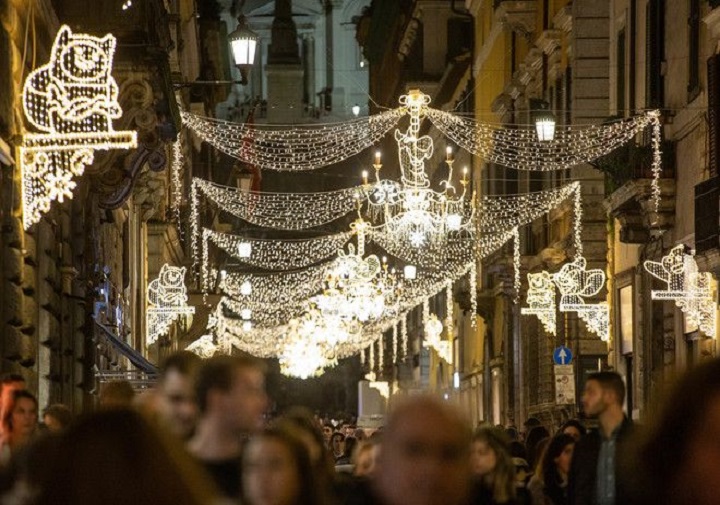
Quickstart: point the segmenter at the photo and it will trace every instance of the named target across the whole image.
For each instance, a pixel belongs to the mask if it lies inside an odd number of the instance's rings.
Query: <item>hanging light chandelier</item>
[[[343,323],[348,324],[353,322],[362,323],[376,320],[393,312],[393,305],[397,302],[396,291],[402,287],[394,269],[389,269],[386,257],[382,261],[375,255],[365,256],[366,234],[370,225],[360,217],[350,226],[357,235],[357,252],[352,244],[348,244],[348,252],[340,250],[337,258],[327,271],[323,293],[310,298],[324,319],[336,327]]]
[[[414,248],[442,246],[450,236],[470,231],[475,207],[466,203],[467,186],[469,182],[466,168],[463,172],[460,192],[453,184],[453,150],[448,146],[445,163],[448,167],[448,178],[439,184],[445,188],[441,191],[432,190],[425,165],[426,161],[432,158],[434,147],[432,138],[427,135],[419,136],[421,122],[431,98],[418,90],[412,90],[399,101],[408,111],[410,122],[407,132],[395,131],[401,174],[401,183],[380,178],[381,162],[380,153],[376,152],[374,165],[376,181],[369,187],[368,196],[369,205],[374,218],[382,216],[387,234],[400,244],[409,244]]]

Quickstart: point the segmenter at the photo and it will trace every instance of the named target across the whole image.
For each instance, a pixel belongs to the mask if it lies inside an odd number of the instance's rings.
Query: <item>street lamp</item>
[[[358,117],[360,112],[360,106],[357,104],[355,104],[352,108],[352,112],[355,117]]]
[[[257,34],[251,30],[247,25],[246,17],[242,14],[238,16],[238,25],[236,29],[228,35],[235,64],[239,70],[241,75],[241,84],[245,86],[248,82],[247,77],[250,69],[254,63],[257,42],[259,38]]]
[[[550,141],[554,140],[555,128],[556,122],[554,114],[550,111],[548,102],[538,99],[531,99],[531,114],[533,119],[534,119],[538,140],[542,142]]]

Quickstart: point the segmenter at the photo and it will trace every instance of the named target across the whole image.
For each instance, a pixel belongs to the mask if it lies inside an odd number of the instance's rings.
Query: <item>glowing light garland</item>
[[[181,221],[181,209],[183,190],[183,173],[184,169],[183,148],[183,144],[181,140],[181,133],[179,133],[177,141],[172,144],[172,153],[173,151],[171,170],[171,185],[172,189],[171,196],[171,215],[176,224],[178,232],[182,240],[183,232],[183,227]]]
[[[63,202],[65,198],[72,198],[76,183],[72,178],[82,175],[86,166],[94,162],[94,150],[129,149],[137,146],[136,133],[132,131],[113,131],[112,120],[122,116],[122,110],[118,102],[118,87],[111,74],[116,39],[109,34],[102,38],[72,32],[68,26],[63,25],[58,32],[53,45],[49,62],[30,73],[25,81],[23,91],[23,109],[28,122],[41,133],[24,134],[20,150],[20,162],[22,181],[23,220],[26,230],[40,220],[43,214],[50,210],[52,201]]]
[[[686,254],[684,245],[680,244],[671,249],[671,251],[658,262],[648,260],[644,262],[644,269],[654,277],[664,282],[668,288],[664,290],[651,290],[651,297],[655,300],[673,300],[683,312],[690,324],[696,326],[708,336],[715,336],[716,322],[717,313],[712,291],[712,274],[708,272],[699,272],[698,267],[693,254]]]
[[[443,134],[471,153],[487,161],[520,170],[531,171],[549,171],[564,170],[594,160],[607,154],[630,140],[651,125],[659,127],[659,111],[655,110],[630,118],[602,125],[580,126],[569,126],[556,129],[553,141],[539,141],[534,128],[510,128],[495,126],[435,109],[428,109],[426,115]],[[660,171],[660,157],[653,158],[653,167]],[[659,153],[659,143],[652,147]]]
[[[407,322],[407,313],[402,314],[400,321],[400,329],[402,350],[401,351],[401,358],[405,359],[408,349],[408,345]]]
[[[306,299],[321,290],[326,271],[331,263],[326,263],[293,272],[266,274],[244,274],[229,272],[225,277],[220,279],[219,286],[221,290],[230,296],[237,299],[243,299],[242,291],[244,283],[249,282],[252,287],[252,300],[259,302],[272,303],[279,305],[287,305],[295,303],[300,299]],[[213,277],[217,275],[217,270],[212,270]]]
[[[586,258],[578,256],[573,261],[563,265],[559,272],[553,275],[553,279],[561,293],[560,308],[562,312],[574,311],[586,324],[589,330],[596,334],[606,342],[609,338],[609,312],[607,303],[603,302],[596,304],[587,304],[584,298],[596,296],[604,286],[606,280],[604,271],[600,269],[586,270]]]
[[[513,287],[514,293],[513,297],[516,304],[519,300],[521,287],[520,273],[521,267],[520,240],[519,229],[515,228],[513,231],[513,250],[514,272],[514,278]]]
[[[442,340],[442,336],[443,326],[435,314],[430,314],[429,309],[429,300],[426,299],[423,303],[423,330],[424,334],[423,347],[434,349],[440,358],[452,365],[452,355],[451,342],[447,340]],[[448,322],[446,317],[446,323],[448,330],[448,336],[452,334],[452,321]]]
[[[478,311],[477,296],[477,262],[473,260],[470,264],[470,271],[468,272],[469,282],[471,314],[471,327],[476,329],[477,325],[477,315]]]
[[[463,190],[459,193],[453,185],[453,163],[452,152],[448,151],[446,162],[449,168],[448,178],[440,183],[445,188],[441,193],[430,188],[430,181],[425,166],[426,161],[433,157],[433,139],[427,135],[420,137],[420,124],[431,98],[415,89],[400,98],[400,103],[407,108],[411,120],[406,132],[395,131],[401,175],[401,184],[381,180],[379,174],[382,166],[377,155],[375,163],[376,184],[369,186],[367,197],[371,213],[376,218],[382,216],[386,232],[386,238],[417,248],[444,244],[447,239],[462,232],[472,232],[472,222],[475,206],[467,206],[465,200],[468,181],[466,171],[460,181]]]
[[[146,313],[147,335],[147,345],[154,343],[161,336],[167,333],[171,325],[179,316],[194,314],[195,308],[187,305],[188,295],[184,284],[185,268],[172,266],[168,264],[164,264],[159,272],[159,276],[148,284],[147,295],[149,306]]]
[[[207,234],[207,238],[227,253],[242,262],[266,270],[294,270],[312,265],[334,256],[352,237],[353,232],[346,232],[309,239],[289,240],[254,239],[239,235],[226,234],[208,230],[203,232]],[[251,254],[247,256],[238,254],[240,244],[250,243]]]
[[[263,169],[282,171],[305,171],[334,164],[346,159],[377,143],[398,121],[404,114],[404,109],[396,109],[371,116],[334,124],[288,125],[274,125],[242,124],[202,117],[183,111],[181,113],[184,125],[191,129],[203,140],[226,154]]]
[[[538,273],[529,273],[527,277],[529,286],[527,296],[527,301],[528,307],[521,308],[522,315],[534,315],[538,317],[547,333],[551,335],[556,335],[557,331],[555,296],[555,287],[552,276],[546,270]]]
[[[202,336],[185,348],[186,351],[192,352],[203,359],[208,359],[214,356],[218,349],[213,340],[213,336],[210,334]]]

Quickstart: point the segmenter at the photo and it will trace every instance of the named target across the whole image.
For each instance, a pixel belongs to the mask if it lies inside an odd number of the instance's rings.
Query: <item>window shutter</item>
[[[709,250],[716,249],[720,246],[720,237],[719,233],[720,227],[720,189],[719,184],[720,178],[716,175],[709,179],[695,186],[695,247],[698,254],[705,252]]]
[[[707,61],[708,111],[708,135],[709,145],[708,160],[710,175],[717,176],[720,172],[720,55],[713,55]]]

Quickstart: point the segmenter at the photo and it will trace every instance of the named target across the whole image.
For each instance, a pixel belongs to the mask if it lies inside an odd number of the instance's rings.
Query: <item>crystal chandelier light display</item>
[[[406,132],[395,131],[395,139],[397,143],[401,177],[401,183],[380,179],[380,153],[376,153],[374,166],[376,181],[369,189],[368,200],[373,216],[382,216],[387,234],[400,244],[409,244],[416,248],[442,246],[450,235],[470,230],[473,210],[466,205],[465,199],[468,181],[466,169],[461,180],[462,192],[453,187],[453,161],[452,150],[448,147],[446,161],[449,170],[447,179],[440,183],[445,189],[439,192],[431,188],[425,163],[432,158],[434,147],[432,138],[426,135],[419,137],[420,125],[431,98],[417,90],[411,90],[408,95],[401,96],[400,102],[408,111],[410,123]]]
[[[389,271],[386,259],[383,263],[376,255],[365,256],[365,240],[369,224],[360,218],[351,225],[357,236],[357,252],[352,244],[348,245],[348,252],[339,251],[337,259],[327,271],[324,290],[321,294],[310,299],[316,306],[323,318],[337,328],[340,324],[365,323],[378,319],[392,310],[392,304],[395,297],[395,290],[399,288],[394,271]]]

